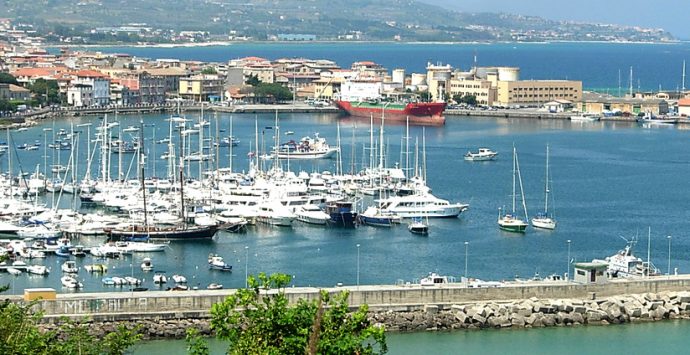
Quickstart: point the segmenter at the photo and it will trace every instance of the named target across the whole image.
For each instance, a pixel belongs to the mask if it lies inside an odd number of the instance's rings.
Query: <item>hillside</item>
[[[171,1],[151,0],[5,0],[0,5],[0,10],[5,16],[35,25],[39,30],[52,32],[62,35],[75,35],[93,33],[95,28],[114,27],[135,23],[158,29],[157,36],[166,36],[166,31],[206,31],[213,35],[223,36],[232,33],[258,40],[274,39],[278,34],[304,34],[315,35],[317,40],[351,39],[368,40],[435,41],[490,41],[603,40],[663,41],[673,38],[668,32],[589,24],[580,24],[552,21],[536,17],[488,13],[462,13],[410,0],[359,0],[339,1],[317,0],[182,0]]]

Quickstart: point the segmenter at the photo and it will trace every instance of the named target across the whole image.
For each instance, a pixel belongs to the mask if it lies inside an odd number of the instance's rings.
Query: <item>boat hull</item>
[[[554,230],[556,227],[556,223],[553,219],[549,218],[533,218],[531,222],[533,227],[537,228],[549,230]]]
[[[519,233],[525,233],[527,225],[526,223],[520,220],[516,220],[514,219],[507,221],[499,219],[498,224],[500,229],[508,232]]]
[[[151,239],[182,240],[212,239],[218,230],[216,226],[207,226],[205,227],[169,228],[155,228],[151,227],[147,228],[140,228],[117,230],[107,230],[106,233],[110,240],[144,241]]]
[[[379,119],[383,116],[386,122],[396,122],[405,123],[409,121],[410,125],[444,126],[446,118],[442,116],[445,109],[445,103],[410,103],[404,106],[395,104],[395,108],[388,107],[387,103],[375,104],[360,102],[336,101],[336,105],[342,110],[346,111],[350,116],[368,118],[373,117]]]
[[[378,227],[391,227],[392,223],[392,218],[388,217],[375,217],[371,216],[359,215],[359,222],[366,225]]]

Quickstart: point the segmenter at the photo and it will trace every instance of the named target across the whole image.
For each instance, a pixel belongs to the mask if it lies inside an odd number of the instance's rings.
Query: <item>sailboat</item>
[[[556,227],[556,220],[549,213],[548,206],[549,208],[549,195],[550,191],[549,176],[549,147],[547,144],[546,151],[546,161],[545,184],[545,198],[544,211],[540,213],[536,216],[532,218],[531,223],[535,228],[538,228],[550,230],[554,230]]]
[[[528,224],[527,223],[528,218],[527,214],[527,210],[524,197],[524,193],[517,154],[515,147],[513,147],[513,176],[512,199],[512,208],[511,213],[504,213],[500,207],[499,209],[498,224],[500,229],[511,232],[524,233]],[[525,216],[524,220],[520,219],[516,214],[516,177],[519,182],[520,190],[520,195],[522,200],[522,204]]]

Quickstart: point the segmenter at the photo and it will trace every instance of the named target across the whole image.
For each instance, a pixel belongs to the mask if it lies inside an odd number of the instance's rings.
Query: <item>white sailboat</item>
[[[526,221],[529,220],[527,214],[527,210],[524,197],[524,193],[517,154],[515,147],[513,147],[513,176],[512,199],[512,208],[511,213],[504,213],[500,207],[499,209],[498,224],[500,229],[511,232],[524,233],[527,226],[528,225]],[[521,199],[525,217],[524,221],[516,215],[516,177],[519,182]]]
[[[549,147],[547,144],[546,151],[546,161],[545,184],[545,200],[544,211],[540,213],[536,216],[532,218],[531,222],[533,227],[542,229],[553,230],[556,228],[556,221],[552,214],[549,214],[549,195],[550,191],[549,174]]]

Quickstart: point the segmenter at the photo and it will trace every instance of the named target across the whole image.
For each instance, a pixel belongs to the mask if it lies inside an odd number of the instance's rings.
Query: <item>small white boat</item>
[[[214,290],[223,289],[223,285],[221,284],[216,283],[212,283],[207,286],[207,289],[212,290]]]
[[[172,277],[173,281],[176,283],[187,283],[187,280],[185,276],[178,274],[174,274]]]
[[[101,279],[102,283],[107,286],[111,286],[115,285],[115,283],[112,279],[111,277],[106,277]]]
[[[61,278],[61,282],[63,286],[64,287],[72,289],[76,289],[83,288],[83,284],[73,277],[71,276],[66,275],[62,277]]]
[[[153,282],[156,284],[162,284],[167,283],[167,277],[163,271],[159,271],[158,273],[157,271],[153,277]]]
[[[232,266],[225,263],[223,258],[220,256],[214,254],[210,254],[208,260],[209,268],[213,269],[214,270],[227,271],[231,271],[232,270]]]
[[[326,214],[322,209],[315,205],[305,205],[297,209],[295,213],[297,220],[308,224],[325,225],[330,218],[330,215]]]
[[[12,267],[9,267],[6,269],[8,273],[14,276],[17,276],[21,274],[22,272],[22,271],[16,268]]]
[[[65,261],[61,266],[61,268],[62,272],[69,273],[78,273],[79,268],[77,266],[75,261]]]
[[[126,279],[122,277],[115,276],[111,278],[115,285],[118,286],[122,286],[128,284],[127,280]]]
[[[135,132],[139,131],[139,128],[134,126],[129,126],[121,131],[126,132]]]
[[[496,160],[498,153],[488,148],[479,148],[477,152],[473,152],[469,151],[465,154],[464,159],[468,161],[485,161]]]
[[[43,265],[32,265],[27,267],[27,271],[32,274],[41,275],[47,275],[50,271],[50,269]]]
[[[125,281],[130,285],[139,285],[143,282],[141,280],[130,276],[126,276],[128,277],[124,277]]]
[[[141,266],[142,271],[149,272],[147,271],[152,271],[154,268],[153,264],[150,258],[144,258],[142,263]]]
[[[408,223],[408,229],[411,233],[423,235],[427,235],[428,234],[428,230],[429,228],[428,223],[422,220],[417,218],[418,219],[413,219],[409,225]]]
[[[591,122],[597,121],[601,118],[598,114],[590,113],[583,113],[578,115],[570,116],[570,120],[572,121]]]

